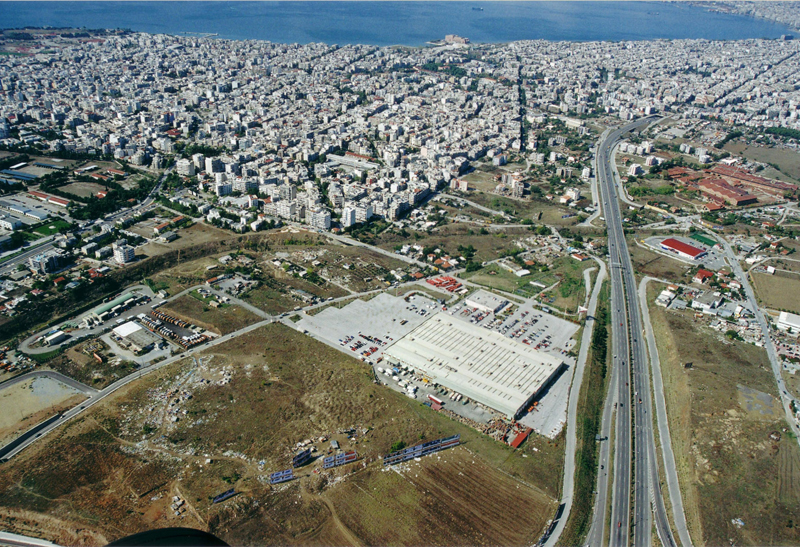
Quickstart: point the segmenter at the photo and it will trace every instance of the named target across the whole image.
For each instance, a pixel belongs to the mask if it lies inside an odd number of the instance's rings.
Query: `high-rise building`
[[[345,207],[343,210],[341,223],[344,228],[349,227],[356,223],[356,209],[349,207]]]
[[[178,174],[186,176],[195,176],[195,166],[190,159],[181,159],[176,162],[176,169]]]
[[[131,262],[135,259],[135,250],[132,246],[128,245],[114,245],[113,250],[114,258],[117,263],[121,264],[125,264]]]
[[[325,230],[329,230],[331,223],[331,217],[330,212],[326,211],[311,211],[308,216],[308,221],[309,225],[316,229]]]

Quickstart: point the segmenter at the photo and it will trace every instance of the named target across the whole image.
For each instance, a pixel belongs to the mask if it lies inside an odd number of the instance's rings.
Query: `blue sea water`
[[[792,31],[783,25],[744,16],[711,12],[703,8],[680,3],[591,1],[527,2],[391,2],[387,1],[363,2],[199,2],[191,1],[169,2],[18,2],[0,1],[0,26],[7,28],[34,26],[105,28],[126,28],[138,31],[179,35],[186,32],[218,34],[220,38],[266,40],[283,43],[307,43],[392,45],[396,44],[419,46],[430,40],[443,38],[445,34],[459,34],[481,44],[531,39],[559,41],[605,41],[702,38],[712,40],[734,40],[750,38],[777,38]]]

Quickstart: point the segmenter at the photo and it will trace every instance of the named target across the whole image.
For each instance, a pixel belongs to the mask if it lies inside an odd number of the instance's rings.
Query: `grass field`
[[[62,228],[69,228],[72,226],[68,222],[58,219],[56,219],[44,225],[40,226],[33,230],[35,232],[44,236],[48,236],[59,233]]]
[[[766,147],[750,146],[743,143],[735,142],[729,142],[724,147],[724,149],[752,160],[777,165],[780,170],[779,172],[765,173],[761,175],[773,177],[790,182],[797,182],[800,178],[800,159],[796,151],[785,149]]]
[[[218,308],[212,308],[202,301],[187,294],[169,302],[160,308],[163,312],[208,330],[224,335],[255,323],[261,320],[257,315],[239,306],[233,305],[222,306]]]
[[[0,468],[0,527],[71,544],[99,545],[133,532],[172,525],[207,529],[232,545],[268,544],[379,545],[530,545],[536,541],[555,510],[563,462],[563,436],[553,441],[536,435],[515,451],[404,396],[373,383],[364,364],[277,323],[209,349],[198,366],[187,359],[147,376],[63,427]],[[323,472],[318,461],[298,470],[300,479],[273,488],[263,482],[268,472],[288,468],[295,442],[325,435],[338,439],[344,449],[357,449],[361,459],[355,464]],[[464,446],[384,471],[378,459],[398,440],[411,444],[456,433],[461,433]],[[174,391],[190,390],[193,398],[179,402],[179,422],[167,418]],[[174,494],[186,500],[185,516],[176,518],[168,507]],[[214,506],[209,497],[233,487],[240,495]],[[342,431],[354,427],[356,435],[349,439]],[[329,443],[315,443],[323,456]]]
[[[778,310],[786,310],[796,313],[800,313],[800,278],[796,275],[788,274],[780,275],[777,271],[775,275],[771,275],[764,273],[752,273],[751,276],[757,296],[766,307]]]
[[[628,245],[634,270],[639,276],[650,276],[658,278],[664,278],[673,281],[679,281],[683,279],[686,273],[691,267],[690,265],[677,260],[656,253],[642,247],[635,242],[629,239]]]
[[[685,511],[694,544],[714,546],[733,543],[740,545],[797,544],[800,539],[797,517],[800,506],[800,451],[795,440],[783,431],[782,411],[775,397],[777,391],[764,350],[747,344],[722,342],[719,334],[695,323],[688,314],[679,314],[651,305],[650,311],[662,366],[672,442],[675,453]],[[748,388],[759,392],[772,403],[759,412],[749,407],[744,391]],[[660,288],[652,284],[649,288],[650,303]],[[783,435],[778,442],[770,438],[772,431]],[[745,524],[740,528],[731,521],[740,517]],[[691,368],[684,368],[685,363],[692,363]]]

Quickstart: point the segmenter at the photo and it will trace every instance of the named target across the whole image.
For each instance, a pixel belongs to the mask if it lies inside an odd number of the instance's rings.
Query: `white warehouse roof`
[[[478,290],[467,297],[465,304],[470,307],[476,308],[493,313],[497,313],[509,303],[509,301],[483,290]]]
[[[790,328],[795,332],[800,331],[800,315],[783,311],[785,312],[780,312],[777,327],[783,330]]]
[[[446,314],[440,313],[433,316],[394,344],[384,352],[384,358],[393,363],[405,364],[424,375],[432,381],[512,417],[516,416],[549,382],[563,365],[561,360],[503,336],[495,331],[490,331],[451,317]]]
[[[122,338],[126,337],[142,329],[142,327],[137,323],[133,321],[129,321],[113,329],[114,334]]]

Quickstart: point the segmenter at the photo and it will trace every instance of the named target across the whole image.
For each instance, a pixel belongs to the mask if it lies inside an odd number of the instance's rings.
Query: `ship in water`
[[[472,11],[484,11],[484,8],[480,7],[471,7]]]

